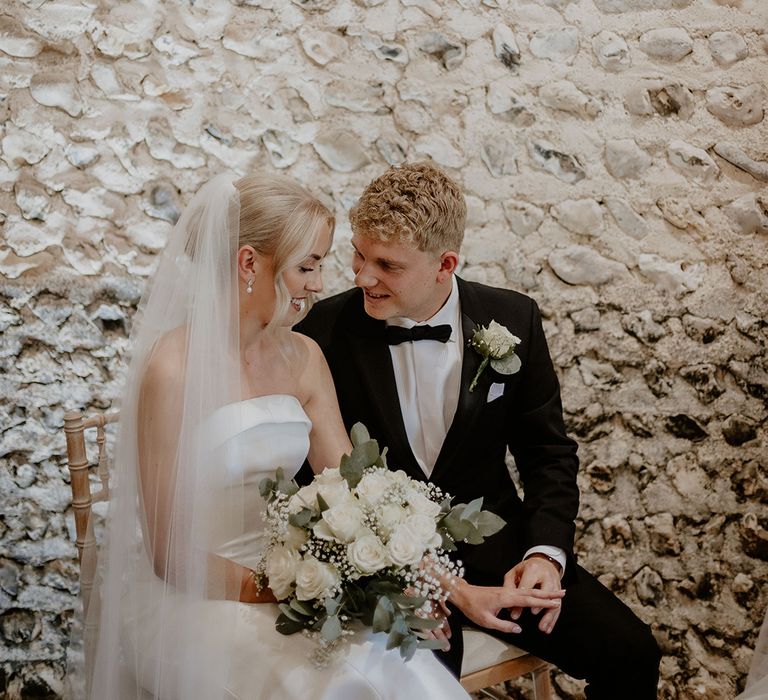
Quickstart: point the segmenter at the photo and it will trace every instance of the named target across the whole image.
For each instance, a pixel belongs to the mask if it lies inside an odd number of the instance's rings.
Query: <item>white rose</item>
[[[440,505],[427,497],[417,489],[411,488],[406,491],[405,498],[409,506],[409,511],[413,514],[421,514],[426,515],[433,519],[437,518],[440,511]]]
[[[317,492],[330,507],[334,506],[350,498],[350,492],[346,480],[342,477],[338,468],[328,468],[315,477],[314,482],[317,486]]]
[[[340,579],[338,572],[332,565],[322,562],[313,557],[309,556],[298,564],[296,572],[296,597],[300,600],[311,600],[319,598],[330,588],[339,583]]]
[[[287,547],[277,546],[270,551],[267,557],[265,569],[269,584],[276,598],[283,599],[289,595],[296,576],[297,567],[301,559],[299,553]]]
[[[392,562],[398,567],[413,565],[419,562],[423,555],[424,551],[422,544],[416,540],[412,531],[404,525],[400,525],[392,534],[387,544],[387,551]]]
[[[406,474],[403,470],[397,470],[392,472],[391,473],[391,478],[394,483],[399,485],[403,487],[408,487],[412,485],[413,479]]]
[[[390,562],[385,548],[377,536],[368,530],[368,533],[363,535],[347,546],[347,555],[350,562],[363,574],[371,574],[389,565]]]
[[[354,490],[360,500],[371,505],[375,505],[387,492],[391,485],[391,479],[386,471],[378,469],[366,472]]]
[[[478,341],[482,343],[487,349],[488,353],[491,358],[498,359],[504,356],[511,350],[521,343],[521,339],[517,337],[496,321],[492,320],[489,324],[487,328],[481,328],[478,332]]]
[[[442,543],[442,539],[436,531],[436,527],[434,519],[424,514],[419,513],[408,517],[403,526],[411,531],[415,539],[421,544],[423,549],[427,549],[438,546]]]
[[[387,503],[380,507],[376,513],[376,519],[385,536],[389,536],[395,529],[398,525],[404,521],[408,514],[406,510],[398,504],[392,503]]]
[[[317,500],[318,485],[313,481],[312,483],[299,489],[288,501],[288,510],[289,514],[296,514],[304,508],[310,508],[314,510],[318,509]]]
[[[324,523],[336,539],[343,542],[351,542],[359,534],[363,527],[363,511],[353,502],[348,501],[326,509],[322,514],[322,520],[317,525]],[[316,526],[317,535],[325,539],[329,539],[323,536],[328,530]]]

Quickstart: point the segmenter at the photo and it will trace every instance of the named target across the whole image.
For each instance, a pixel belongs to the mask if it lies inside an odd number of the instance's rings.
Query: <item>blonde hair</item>
[[[233,183],[240,197],[239,247],[250,245],[260,254],[270,256],[273,262],[276,299],[275,312],[267,327],[273,329],[281,325],[289,311],[291,296],[283,280],[283,274],[287,269],[297,266],[311,254],[322,226],[327,224],[332,238],[335,226],[335,217],[327,207],[300,185],[288,177],[272,174],[260,174],[243,177]],[[308,303],[304,313],[310,309]]]
[[[393,166],[369,184],[349,214],[350,223],[354,233],[381,241],[392,241],[412,244],[421,251],[442,252],[448,250],[459,251],[462,243],[466,219],[466,203],[460,187],[442,171],[430,163],[423,161],[399,166]]]

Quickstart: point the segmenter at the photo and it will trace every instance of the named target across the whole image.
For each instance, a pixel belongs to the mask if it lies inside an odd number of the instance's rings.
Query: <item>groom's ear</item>
[[[454,251],[446,251],[440,255],[440,266],[437,278],[439,283],[447,281],[456,270],[459,262],[459,255]]]

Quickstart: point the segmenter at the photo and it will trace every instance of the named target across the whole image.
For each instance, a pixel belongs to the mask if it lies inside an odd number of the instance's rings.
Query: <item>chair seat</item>
[[[462,664],[462,675],[467,675],[503,662],[527,656],[527,652],[504,642],[490,635],[475,628],[463,627],[464,649]]]

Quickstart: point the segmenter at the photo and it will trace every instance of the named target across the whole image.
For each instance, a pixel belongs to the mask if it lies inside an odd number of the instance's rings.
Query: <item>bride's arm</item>
[[[181,339],[171,333],[160,341],[149,359],[142,378],[137,416],[139,487],[141,504],[144,514],[142,528],[155,573],[161,579],[178,588],[185,588],[183,564],[175,554],[170,534],[178,528],[183,529],[184,512],[174,514],[178,440],[180,432],[183,403],[184,364]],[[246,602],[273,602],[274,597],[269,589],[259,590],[252,571],[212,553],[206,557],[210,596]]]
[[[306,336],[294,334],[301,340],[306,361],[303,365],[300,381],[302,394],[306,397],[304,408],[312,423],[308,460],[315,474],[328,467],[337,467],[343,455],[349,453],[352,448],[341,417],[335,388],[329,368],[321,350],[315,342]]]

